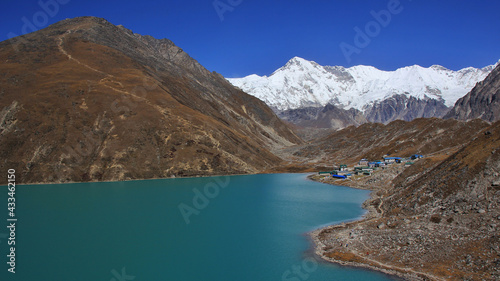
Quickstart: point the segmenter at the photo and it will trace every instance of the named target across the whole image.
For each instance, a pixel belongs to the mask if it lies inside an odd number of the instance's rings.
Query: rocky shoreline
[[[315,230],[309,233],[310,237],[314,244],[314,250],[315,254],[324,260],[333,263],[348,266],[359,267],[382,272],[386,274],[392,275],[410,280],[423,280],[417,278],[412,274],[407,273],[401,268],[396,269],[386,265],[372,263],[365,260],[359,259],[359,261],[348,260],[344,258],[335,258],[327,255],[328,245],[324,243],[323,233],[329,233],[338,232],[339,234],[350,226],[375,218],[380,217],[381,210],[372,204],[372,202],[377,202],[380,197],[375,190],[377,188],[369,188],[366,184],[366,180],[364,181],[341,180],[323,177],[315,174],[310,174],[307,179],[319,182],[335,185],[350,186],[348,187],[374,191],[370,194],[370,198],[363,203],[362,207],[368,211],[361,219],[354,221],[336,225],[332,225]],[[375,181],[379,181],[383,178],[388,177],[387,172],[381,175],[381,173],[375,174],[377,177]]]
[[[355,221],[324,227],[313,231],[309,233],[311,239],[314,244],[314,250],[315,254],[325,261],[345,266],[350,266],[364,268],[381,272],[408,280],[442,280],[432,276],[427,276],[423,273],[410,272],[406,269],[383,264],[374,260],[359,256],[354,253],[356,251],[351,245],[350,254],[339,255],[335,257],[328,255],[327,249],[332,249],[325,241],[325,234],[336,234],[340,236],[345,236],[348,231],[346,232],[351,227],[376,218],[380,218],[382,210],[378,206],[373,204],[375,202],[380,202],[380,195],[375,188],[369,188],[366,184],[366,179],[354,181],[350,180],[341,180],[322,177],[315,174],[310,174],[307,179],[319,182],[335,185],[347,186],[354,188],[374,191],[370,194],[370,198],[363,203],[362,207],[368,211],[361,219]],[[376,178],[370,182],[379,182],[374,186],[379,186],[381,181],[386,182],[394,177],[395,168],[381,173],[375,174]]]
[[[362,204],[368,212],[361,220],[329,226],[314,231],[309,234],[315,246],[314,252],[326,261],[338,264],[366,268],[379,271],[408,280],[498,280],[500,272],[500,252],[497,233],[500,219],[499,197],[500,193],[495,185],[484,190],[448,196],[447,200],[454,203],[448,204],[444,199],[431,204],[423,195],[417,195],[426,200],[422,203],[404,205],[395,201],[399,197],[410,197],[400,194],[405,192],[402,182],[406,183],[436,168],[441,162],[439,158],[423,160],[410,169],[396,165],[379,171],[368,177],[356,177],[351,180],[337,180],[317,175],[309,175],[309,179],[330,184],[348,186],[355,188],[372,190],[371,197]],[[457,204],[460,200],[464,201],[463,206]],[[478,199],[467,197],[470,193]],[[486,181],[478,186],[486,186]],[[405,207],[413,212],[405,211]],[[428,206],[422,209],[421,205]]]

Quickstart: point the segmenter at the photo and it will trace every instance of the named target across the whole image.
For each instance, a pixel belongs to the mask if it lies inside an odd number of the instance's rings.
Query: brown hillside
[[[45,29],[0,43],[0,154],[3,160],[0,166],[3,170],[15,168],[21,183],[135,179],[178,176],[238,173],[253,173],[276,165],[282,161],[268,150],[302,142],[299,138],[261,101],[233,87],[219,74],[209,72],[167,39],[158,40],[148,36],[142,36],[98,18],[84,17],[59,22]]]
[[[385,155],[406,157],[416,154],[422,154],[428,156],[434,154],[443,154],[450,153],[467,143],[480,131],[488,126],[486,122],[479,120],[465,122],[454,120],[445,120],[434,118],[419,118],[410,122],[404,121],[394,121],[386,125],[377,123],[367,123],[356,127],[352,126],[333,133],[321,139],[314,141],[307,145],[305,145],[284,150],[298,159],[302,159],[311,163],[320,163],[326,165],[339,162],[350,164],[355,164],[362,158],[373,160],[381,159]]]
[[[499,200],[494,200],[495,196],[500,194],[498,186],[500,178],[500,121],[483,131],[471,142],[444,160],[431,170],[423,174],[414,180],[408,180],[409,173],[413,175],[414,171],[405,171],[394,180],[395,187],[390,196],[392,200],[383,205],[389,214],[399,205],[398,212],[402,212],[408,215],[412,215],[432,208],[437,202],[444,206],[454,206],[444,213],[451,214],[462,207],[488,210],[492,208],[490,204],[495,204]]]
[[[414,165],[405,169],[390,183],[379,187],[371,200],[365,203],[366,207],[373,210],[370,217],[364,220],[344,225],[330,227],[317,232],[321,254],[338,262],[347,262],[366,265],[392,273],[403,274],[411,280],[500,280],[500,236],[498,235],[500,226],[500,121],[481,131],[469,142],[447,157],[441,155],[420,160]],[[349,247],[341,247],[348,243]]]

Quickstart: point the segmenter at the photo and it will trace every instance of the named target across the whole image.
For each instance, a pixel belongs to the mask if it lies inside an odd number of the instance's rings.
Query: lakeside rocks
[[[496,123],[486,130],[490,134],[479,133],[475,139],[456,152],[444,158],[437,156],[432,159],[425,159],[408,168],[399,170],[395,167],[374,173],[375,179],[392,178],[388,181],[376,180],[370,181],[374,190],[371,199],[363,204],[370,212],[363,220],[338,226],[332,226],[316,231],[312,234],[317,246],[316,252],[329,261],[345,264],[368,267],[399,275],[411,280],[500,280],[500,237],[499,233],[500,201],[500,188],[492,183],[497,181],[500,174],[500,155],[497,151],[500,146],[500,123]],[[361,180],[352,180],[350,186],[366,188],[370,177],[366,177]],[[335,184],[345,185],[344,181]]]

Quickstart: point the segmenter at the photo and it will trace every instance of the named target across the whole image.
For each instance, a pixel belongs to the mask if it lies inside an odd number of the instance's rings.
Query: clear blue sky
[[[426,67],[437,63],[454,70],[469,66],[482,67],[497,62],[500,58],[500,0],[463,1],[459,0],[384,0],[380,1],[370,0],[197,0],[174,1],[84,0],[28,0],[24,1],[2,0],[0,12],[0,41],[7,39],[9,33],[21,34],[25,19],[36,27],[42,28],[63,19],[81,16],[95,16],[104,18],[114,24],[121,24],[137,33],[170,39],[211,71],[216,71],[227,77],[239,77],[251,74],[267,75],[287,62],[290,58],[297,56],[326,65],[371,65],[384,70],[393,70],[400,67],[417,64]],[[391,15],[390,21],[383,17],[382,25],[374,22],[372,11],[377,12],[385,10]],[[363,31],[369,27],[369,43],[360,39],[355,41],[357,27]],[[58,11],[54,12],[54,5],[47,13],[38,3],[58,2]],[[341,42],[358,49],[347,56],[341,50]]]

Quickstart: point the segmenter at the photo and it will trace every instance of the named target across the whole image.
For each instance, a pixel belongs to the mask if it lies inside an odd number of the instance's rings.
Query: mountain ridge
[[[500,96],[500,65],[497,65],[484,80],[476,84],[476,86],[466,95],[458,100],[455,105],[443,118],[452,118],[460,120],[468,120],[476,118],[480,118],[489,122],[494,122],[500,120],[500,106],[499,102]]]
[[[4,169],[14,168],[19,174],[19,183],[101,181],[227,174],[255,173],[279,164],[282,160],[269,150],[302,142],[274,113],[266,104],[234,87],[219,74],[207,70],[169,40],[138,35],[123,27],[116,26],[101,18],[91,17],[81,17],[62,21],[35,32],[0,42],[0,77],[0,154],[4,160],[0,165]]]
[[[359,65],[346,68],[342,66],[322,66],[313,61],[309,61],[295,56],[269,76],[250,75],[242,78],[227,78],[231,83],[252,95],[264,100],[267,104],[280,110],[292,109],[309,106],[325,106],[328,102],[345,109],[354,108],[361,110],[373,103],[390,97],[394,94],[403,94],[421,99],[425,97],[444,101],[446,106],[452,106],[458,99],[464,95],[478,82],[484,79],[494,66],[492,65],[480,68],[467,67],[457,71],[453,71],[441,66],[436,65],[426,68],[416,65],[403,67],[393,71],[380,70],[372,66]],[[408,82],[415,84],[407,86]],[[439,75],[439,79],[432,77]]]

